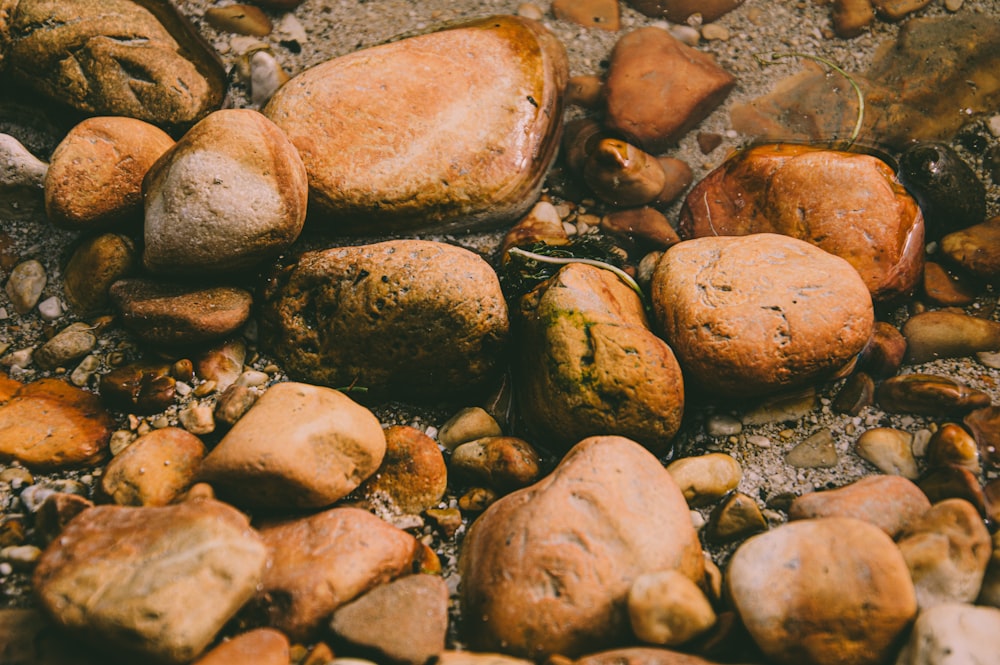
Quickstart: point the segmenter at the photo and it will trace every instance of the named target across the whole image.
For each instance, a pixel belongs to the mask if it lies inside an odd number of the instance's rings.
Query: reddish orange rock
[[[281,632],[268,628],[259,628],[239,635],[222,643],[195,661],[194,665],[243,665],[250,662],[256,665],[287,665],[290,661],[290,647],[288,639]]]
[[[612,31],[618,30],[620,26],[620,20],[619,9],[617,0],[554,0],[552,4],[552,12],[557,18],[569,21],[588,28],[597,28]]]
[[[115,423],[110,415],[101,405],[95,395],[56,379],[42,379],[21,387],[11,400],[0,408],[0,460],[6,461],[15,460],[35,470],[43,470],[92,466],[102,460]]]
[[[102,489],[119,505],[143,505],[152,506],[168,504],[181,494],[192,484],[205,453],[205,447],[195,435],[177,427],[168,427],[154,430],[136,440],[115,457],[108,465],[102,478]]]

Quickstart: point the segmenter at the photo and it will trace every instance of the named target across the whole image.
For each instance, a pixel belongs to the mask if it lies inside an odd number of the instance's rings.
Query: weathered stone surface
[[[855,451],[859,456],[872,464],[885,474],[897,475],[912,480],[918,478],[919,470],[912,449],[913,435],[907,432],[892,428],[883,427],[866,430],[858,439],[855,446]]]
[[[76,322],[61,330],[34,351],[32,358],[34,363],[44,370],[52,370],[80,359],[94,349],[97,343],[97,338],[93,331],[93,327],[83,322]]]
[[[250,609],[250,614],[261,617],[271,626],[277,628],[294,640],[303,640],[315,634],[337,608],[377,585],[418,570],[425,552],[419,542],[410,535],[364,510],[344,507],[331,509],[311,516],[262,527],[260,533],[268,548],[271,564],[265,573],[261,587]]]
[[[1000,651],[1000,609],[989,607],[981,607],[960,603],[944,603],[921,611],[914,625],[912,633],[895,661],[895,665],[958,665],[993,662]]]
[[[562,97],[568,75],[567,57],[561,43],[539,23],[512,16],[495,16],[436,32],[362,50],[316,65],[288,81],[272,98],[263,111],[285,131],[300,152],[307,167],[314,211],[328,215],[334,227],[373,233],[433,228],[443,231],[494,225],[520,217],[536,200],[546,172],[555,155],[561,131]]]
[[[287,637],[278,631],[267,628],[259,628],[238,635],[221,643],[196,661],[193,665],[243,665],[251,662],[257,665],[288,665],[290,661],[290,646]]]
[[[161,506],[170,503],[184,492],[192,484],[206,451],[204,444],[194,435],[176,426],[153,430],[138,438],[123,451],[114,457],[105,469],[101,479],[101,489],[119,505],[140,506]]]
[[[685,380],[716,395],[757,396],[830,378],[845,366],[867,343],[873,328],[874,317],[870,293],[857,273],[847,262],[801,240],[767,233],[744,236],[699,238],[681,243],[667,250],[654,271],[651,293],[657,329],[671,346],[685,372]]]
[[[726,580],[728,591],[740,616],[757,645],[775,663],[791,665],[854,665],[882,663],[894,653],[895,642],[916,615],[917,605],[910,575],[902,556],[888,535],[872,524],[851,518],[834,517],[792,522],[747,540],[732,556]]]
[[[143,278],[122,279],[110,285],[109,296],[121,315],[122,324],[142,341],[154,345],[177,346],[191,345],[218,340],[234,333],[248,320],[252,303],[252,295],[242,288],[219,286],[209,287],[167,283]]]
[[[947,499],[934,504],[919,520],[912,523],[898,538],[898,545],[910,570],[921,610],[947,602],[973,602],[977,598],[992,550],[990,535],[977,511],[970,502],[960,499]]]
[[[423,400],[467,394],[480,388],[499,371],[499,356],[505,347],[509,331],[507,308],[495,271],[485,260],[465,249],[443,243],[423,240],[396,240],[367,245],[308,252],[275,275],[264,290],[261,312],[261,343],[277,356],[291,376],[334,387],[360,386],[374,399],[388,395]]]
[[[171,5],[164,3],[139,3],[126,0],[86,0],[69,4],[53,0],[25,0],[18,3],[9,23],[10,42],[6,46],[3,62],[7,75],[55,100],[91,114],[131,116],[161,126],[182,126],[191,124],[221,105],[226,86],[226,73],[214,52],[198,37],[193,27]]]
[[[445,648],[445,640],[448,627],[448,609],[449,593],[447,585],[441,576],[418,574],[408,575],[376,587],[356,600],[339,608],[334,612],[330,627],[335,636],[353,646],[380,656],[379,660],[412,665],[423,665]]]
[[[588,28],[595,28],[613,31],[619,30],[620,26],[619,8],[617,0],[553,0],[552,7],[553,14],[558,18],[569,21]]]
[[[71,306],[81,314],[85,314],[104,309],[109,303],[108,291],[113,283],[126,276],[134,270],[138,262],[134,242],[126,235],[114,233],[105,233],[85,240],[75,249],[63,273],[63,288],[67,299]]]
[[[46,214],[52,223],[61,227],[80,230],[101,229],[142,215],[142,181],[150,167],[175,142],[167,133],[152,124],[132,118],[112,116],[85,119],[71,130],[53,152],[45,183],[45,198]]]
[[[227,273],[248,269],[288,248],[302,232],[306,211],[308,186],[306,170],[295,147],[277,126],[260,113],[247,109],[230,109],[213,112],[190,130],[148,171],[143,186],[145,215],[143,264],[155,274],[185,276]]]
[[[623,135],[629,141],[654,154],[663,152],[708,115],[724,100],[735,84],[735,78],[716,64],[711,56],[686,45],[662,28],[646,27],[632,31],[618,40],[612,52],[604,88],[607,116],[605,122],[608,128]]]
[[[32,469],[43,470],[92,466],[103,460],[111,434],[115,427],[114,419],[101,405],[96,395],[70,385],[60,380],[49,378],[36,381],[22,386],[10,401],[0,407],[0,459],[6,461],[15,460]]]
[[[522,298],[520,305],[520,349],[516,358],[517,394],[527,426],[564,450],[586,436],[615,432],[632,439],[658,453],[667,451],[681,421],[684,405],[684,386],[681,371],[670,347],[650,331],[642,303],[636,294],[613,273],[588,265],[576,263],[565,266],[552,278]]]
[[[444,457],[433,439],[415,428],[401,425],[393,425],[384,430],[386,445],[385,455],[378,470],[358,488],[358,494],[370,502],[388,502],[391,507],[406,513],[419,513],[438,504],[446,491],[448,475]]]
[[[681,237],[778,233],[804,240],[848,261],[860,274],[876,300],[886,300],[910,293],[918,283],[923,265],[924,222],[918,205],[898,182],[890,166],[872,155],[829,150],[797,144],[764,144],[739,152],[703,179],[689,192],[679,218]]]
[[[704,562],[682,493],[654,456],[634,442],[619,436],[589,437],[575,446],[549,476],[492,504],[473,525],[464,540],[459,563],[465,635],[474,649],[499,650],[512,654],[535,657],[556,653],[572,656],[625,642],[629,633],[625,601],[632,579],[646,572],[676,569],[694,581],[702,580]]]
[[[234,426],[204,460],[198,477],[214,486],[220,496],[228,497],[239,505],[279,508],[316,508],[326,506],[345,496],[376,471],[385,454],[385,436],[378,420],[370,411],[335,389],[290,382],[273,385]]]
[[[453,450],[449,462],[449,467],[452,472],[472,479],[502,493],[522,488],[536,481],[541,474],[541,462],[538,452],[526,441],[516,437],[501,436],[497,437],[486,437],[461,444]]]
[[[102,506],[89,509],[72,521],[45,551],[34,572],[33,585],[40,604],[56,623],[117,653],[169,663],[187,663],[203,651],[226,622],[252,596],[264,573],[267,552],[259,536],[250,528],[246,517],[227,505],[208,499],[185,502],[174,506],[141,508]]]
[[[830,517],[848,517],[862,520],[873,524],[892,537],[923,516],[931,506],[930,501],[915,483],[901,476],[876,475],[866,477],[836,489],[814,492],[794,498],[788,511],[789,519],[794,520]]]

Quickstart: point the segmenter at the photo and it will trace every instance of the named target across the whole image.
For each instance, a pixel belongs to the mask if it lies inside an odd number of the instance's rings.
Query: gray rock
[[[40,368],[48,370],[63,366],[88,354],[97,345],[97,339],[93,332],[93,328],[85,323],[78,322],[69,325],[54,336],[34,352],[33,360]]]

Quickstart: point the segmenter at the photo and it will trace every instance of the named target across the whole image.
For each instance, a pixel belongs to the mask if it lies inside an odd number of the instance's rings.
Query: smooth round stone
[[[981,471],[979,448],[976,441],[971,434],[958,424],[952,423],[945,423],[933,434],[928,444],[927,455],[928,463],[934,465],[955,465],[965,468],[978,475]]]
[[[940,248],[943,254],[956,264],[978,276],[987,279],[993,279],[1000,274],[1000,215],[984,222],[947,235],[941,239]]]
[[[169,373],[169,366],[161,363],[129,363],[102,375],[99,383],[101,399],[110,406],[123,411],[142,414],[149,414],[161,411],[173,403],[176,396],[176,381]]]
[[[1000,653],[1000,609],[993,607],[980,607],[963,603],[944,603],[921,611],[914,625],[912,633],[897,657],[894,665],[963,665],[975,663],[991,663]]]
[[[461,444],[473,440],[491,436],[499,436],[503,434],[502,430],[494,418],[484,409],[480,407],[465,407],[455,414],[442,425],[437,436],[438,443],[448,450],[453,450]]]
[[[918,478],[919,472],[912,449],[913,435],[907,432],[892,428],[873,428],[862,433],[855,445],[855,451],[859,456],[872,464],[885,474],[897,475],[912,480]]]
[[[960,230],[983,222],[986,214],[986,189],[973,170],[948,144],[936,142],[918,142],[907,148],[899,158],[898,170],[900,181],[918,201],[927,226],[927,240],[937,240],[947,233]],[[895,0],[881,0],[877,3],[881,12],[888,5],[906,4]],[[919,0],[913,4],[926,5],[926,0]]]
[[[666,467],[691,507],[701,507],[713,503],[737,487],[743,475],[741,466],[732,456],[722,453],[709,453],[709,454],[678,459],[672,462]]]
[[[918,612],[916,598],[907,565],[892,539],[877,527],[857,519],[833,517],[791,522],[749,539],[736,551],[730,561],[726,583],[735,608],[754,641],[771,661],[782,665],[876,665],[893,656],[897,642]]]
[[[51,370],[68,364],[86,355],[97,346],[97,338],[93,332],[93,327],[81,322],[77,322],[70,325],[60,331],[36,350],[33,355],[33,361],[42,369]]]
[[[63,287],[65,295],[72,308],[80,313],[85,314],[106,308],[109,303],[108,291],[113,283],[129,275],[135,268],[138,262],[134,242],[127,236],[115,233],[106,233],[84,240],[74,251],[63,273]]]
[[[895,537],[900,531],[919,518],[931,507],[931,503],[918,486],[911,481],[898,476],[876,475],[864,478],[836,489],[809,493],[795,498],[788,510],[789,520],[796,520],[829,517],[849,517],[863,520],[875,525],[891,537]]]
[[[789,465],[798,468],[833,468],[839,461],[839,457],[832,434],[828,428],[822,428],[799,443],[786,453],[785,460]]]
[[[426,229],[449,231],[491,226],[519,218],[537,200],[544,177],[557,151],[568,66],[564,47],[542,24],[513,16],[496,16],[354,52],[309,68],[281,87],[263,110],[296,145],[307,167],[315,212],[330,219],[331,227],[369,233]]]
[[[756,503],[751,497],[739,492],[734,492],[728,496],[712,512],[705,530],[705,537],[708,542],[719,544],[732,542],[749,536],[767,529],[767,522]]]
[[[21,263],[14,267],[7,279],[5,290],[15,311],[19,314],[27,314],[38,302],[47,281],[47,275],[43,266],[39,261],[32,259]]]
[[[971,304],[975,301],[978,289],[969,279],[953,275],[939,263],[928,261],[925,265],[923,277],[923,291],[931,303],[943,306],[963,307]]]
[[[444,495],[447,485],[448,474],[444,458],[436,443],[429,436],[412,427],[396,425],[385,428],[386,452],[380,467],[358,490],[358,494],[373,503],[380,503],[385,500],[393,507],[405,513],[419,513],[436,505]]]
[[[987,393],[970,387],[950,377],[927,374],[916,373],[892,377],[886,380],[876,390],[876,401],[885,410],[896,413],[911,413],[923,415],[943,417],[961,415],[990,405],[991,399]]]
[[[306,170],[295,147],[277,126],[260,113],[247,109],[231,109],[214,112],[192,128],[150,169],[144,182],[145,221],[143,263],[154,274],[183,276],[224,274],[249,269],[287,249],[299,236],[305,220],[308,190]]]
[[[936,310],[917,314],[907,320],[903,327],[902,332],[907,342],[906,362],[916,364],[940,358],[963,357],[979,352],[1000,350],[1000,323],[950,310]]]
[[[672,23],[683,24],[695,13],[699,14],[704,22],[709,22],[713,21],[742,4],[743,0],[626,0],[628,4],[638,11],[648,16],[656,18],[664,18]]]
[[[705,237],[683,242],[667,250],[655,269],[651,288],[654,314],[658,329],[676,353],[686,378],[712,395],[755,396],[806,385],[834,376],[865,346],[873,330],[874,318],[871,296],[857,272],[847,262],[808,243],[782,235],[763,233],[742,236]]]
[[[110,287],[109,296],[121,315],[123,325],[144,342],[155,345],[174,346],[192,345],[221,339],[235,332],[248,320],[253,299],[249,292],[235,287],[203,287],[165,283],[147,279],[135,278],[117,281]]]
[[[101,479],[101,488],[117,505],[146,506],[167,505],[182,494],[193,482],[206,452],[205,445],[194,435],[177,427],[168,427],[153,430],[137,439],[109,462]]]
[[[526,486],[538,479],[541,474],[541,465],[539,455],[529,443],[517,437],[500,436],[483,438],[461,444],[453,450],[448,467],[457,474],[466,476],[501,493],[506,493]]]
[[[87,118],[72,128],[53,153],[45,184],[45,203],[48,219],[57,226],[79,230],[100,229],[142,216],[142,181],[151,166],[175,141],[155,125],[129,117],[110,116]]]
[[[288,638],[279,631],[269,628],[257,628],[228,639],[209,651],[196,661],[192,665],[233,665],[252,662],[256,665],[287,665],[290,661],[290,646]]]
[[[668,646],[681,645],[703,634],[715,624],[716,615],[708,598],[695,582],[676,570],[668,570],[643,574],[636,578],[629,590],[627,603],[631,627],[637,638],[643,642]]]

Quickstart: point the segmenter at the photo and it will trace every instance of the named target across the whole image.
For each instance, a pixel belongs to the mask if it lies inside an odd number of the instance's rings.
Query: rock
[[[486,437],[461,444],[452,451],[449,466],[452,472],[460,476],[469,477],[501,493],[506,493],[526,486],[536,481],[541,474],[541,463],[539,455],[529,443],[516,437],[498,436],[500,437]]]
[[[439,430],[437,438],[439,444],[451,452],[462,443],[490,436],[499,436],[503,434],[502,430],[494,418],[484,409],[480,407],[466,407],[459,411],[445,422]]]
[[[767,522],[756,503],[752,498],[740,492],[733,492],[712,510],[707,524],[704,531],[706,541],[716,544],[729,543],[766,530],[768,526]]]
[[[267,570],[256,598],[248,609],[251,616],[258,616],[294,640],[304,640],[314,636],[337,608],[377,585],[418,570],[424,554],[422,547],[413,537],[364,510],[343,507],[262,527],[260,533],[268,548],[271,565]]]
[[[836,466],[839,461],[839,457],[832,434],[828,428],[821,428],[796,445],[785,454],[785,462],[795,468],[831,468]]]
[[[223,642],[198,659],[193,665],[238,665],[252,661],[256,665],[288,665],[290,661],[290,647],[287,637],[275,630],[267,628],[259,628],[242,633]]]
[[[48,168],[47,164],[36,157],[14,137],[8,134],[0,133],[0,185],[4,188],[17,188],[21,187],[36,190],[42,189]]]
[[[47,281],[47,276],[44,268],[39,261],[33,259],[17,264],[10,273],[5,287],[5,291],[16,313],[23,315],[32,310],[38,302]]]
[[[609,130],[620,133],[625,139],[654,154],[664,152],[713,111],[724,100],[735,85],[735,78],[716,64],[711,56],[684,44],[660,27],[644,27],[633,31],[619,39],[612,51],[604,88],[607,114],[605,122]]]
[[[682,492],[689,506],[696,508],[712,504],[737,487],[743,476],[742,466],[732,456],[722,453],[710,453],[702,455],[682,458],[672,461],[666,468]]]
[[[689,382],[717,396],[757,396],[806,385],[832,377],[864,347],[872,332],[874,318],[870,294],[858,274],[847,262],[805,242],[780,235],[761,233],[745,236],[700,238],[679,243],[665,252],[654,272],[651,293],[656,327],[675,352]],[[767,256],[765,269],[761,256]]]
[[[0,407],[0,458],[5,462],[13,460],[37,471],[91,467],[104,459],[111,433],[115,428],[114,418],[101,406],[96,395],[52,378],[47,378],[26,384],[7,402]]]
[[[846,379],[831,405],[835,412],[857,416],[866,407],[871,406],[874,402],[875,383],[871,376],[862,371],[856,371]]]
[[[176,381],[169,373],[169,366],[162,363],[130,363],[116,368],[101,376],[99,387],[100,398],[111,407],[123,411],[144,414],[156,413],[165,409],[174,402],[176,395]]]
[[[4,56],[5,75],[55,100],[89,114],[133,117],[161,126],[187,126],[221,105],[226,87],[226,73],[214,52],[199,38],[195,29],[173,6],[147,6],[126,0],[87,0],[70,5],[39,0],[19,2],[6,31],[9,37]]]
[[[412,665],[423,665],[445,648],[445,640],[448,627],[448,611],[449,593],[447,585],[440,576],[420,574],[406,576],[376,587],[352,602],[342,606],[334,612],[330,627],[335,636],[349,645],[347,652],[357,649],[376,655],[379,662],[387,661]]]
[[[63,272],[63,288],[66,297],[71,306],[81,314],[86,314],[105,309],[109,302],[108,292],[113,283],[133,272],[138,262],[134,242],[127,236],[115,233],[105,233],[84,240],[74,251]]]
[[[242,288],[218,286],[212,287],[171,284],[143,278],[118,280],[110,287],[109,296],[121,315],[122,324],[142,341],[152,345],[165,346],[184,346],[219,340],[234,333],[248,320],[252,303],[252,295]]]
[[[564,46],[539,23],[512,16],[496,16],[358,51],[309,68],[281,87],[263,111],[281,127],[298,149],[308,169],[314,212],[327,217],[334,228],[368,233],[409,232],[432,229],[443,232],[494,226],[521,217],[536,200],[558,145],[568,67]],[[410,148],[402,153],[396,148],[405,143]]]
[[[533,208],[506,233],[502,241],[500,254],[505,262],[508,258],[508,251],[514,247],[521,247],[530,249],[534,244],[540,242],[550,245],[564,245],[569,242],[567,233],[557,209],[549,201],[539,201]]]
[[[895,661],[895,665],[959,665],[965,663],[989,663],[1000,651],[1000,609],[981,607],[960,603],[945,603],[921,611],[914,625],[913,631]]]
[[[916,597],[906,564],[891,538],[872,524],[851,518],[834,517],[791,522],[747,540],[731,557],[726,581],[728,591],[740,616],[757,645],[772,662],[791,665],[856,665],[882,663],[894,653],[896,643],[917,613]]]
[[[440,653],[434,661],[434,665],[529,665],[531,661],[495,653],[475,653],[462,650],[460,651],[444,651]]]
[[[584,180],[592,192],[600,199],[612,205],[626,208],[646,205],[658,200],[667,183],[666,175],[659,161],[654,156],[627,142],[616,138],[603,138],[589,152],[583,171]]]
[[[632,629],[638,639],[646,643],[673,646],[684,644],[706,632],[715,624],[716,616],[708,599],[695,582],[676,570],[668,570],[648,573],[638,576],[630,587],[628,595],[628,612]]]
[[[372,413],[339,391],[306,384],[288,382],[273,385],[234,426],[204,460],[198,478],[211,484],[221,496],[227,496],[239,505],[270,508],[317,508],[329,505],[353,491],[379,467],[386,450],[385,436],[378,420]]]
[[[985,493],[978,477],[969,470],[962,467],[948,465],[931,467],[920,476],[916,482],[933,504],[949,499],[957,498],[967,500],[982,515],[987,514]]]
[[[97,346],[97,339],[93,332],[93,327],[81,322],[75,322],[57,333],[36,350],[33,355],[33,362],[44,370],[52,370],[66,365],[85,356]]]
[[[907,15],[921,9],[929,4],[930,0],[871,0],[879,16],[891,21],[899,21]]]
[[[991,320],[968,315],[958,311],[942,310],[920,312],[909,318],[901,329],[907,343],[907,350],[905,360],[908,364],[919,364],[940,358],[963,357],[982,351],[993,351],[1000,350],[1000,323]]]
[[[923,279],[923,290],[925,295],[930,303],[946,307],[962,307],[973,304],[979,289],[966,277],[952,274],[940,264],[928,260],[925,264]]]
[[[97,506],[76,517],[45,551],[34,572],[33,584],[39,603],[57,624],[118,654],[177,664],[189,662],[203,651],[226,622],[252,596],[264,573],[267,554],[259,536],[250,528],[246,517],[227,505],[210,500],[197,500],[166,507],[142,507]]]
[[[144,121],[126,117],[96,117],[85,119],[70,130],[53,152],[45,183],[45,213],[54,225],[64,228],[85,231],[104,229],[119,223],[140,218],[142,211],[142,182],[147,172],[156,160],[174,144],[173,139],[161,129]]]
[[[572,665],[716,665],[715,661],[710,661],[698,656],[666,649],[649,647],[628,647],[610,650],[588,655],[576,660],[572,661]]]
[[[680,238],[664,215],[653,207],[643,207],[614,211],[601,218],[600,229],[616,235],[622,235],[631,240],[655,249],[665,249],[680,242]]]
[[[978,595],[992,549],[990,535],[976,509],[969,502],[962,499],[946,499],[935,504],[918,520],[914,522],[899,536],[897,543],[910,570],[920,608],[924,610],[938,604],[950,602],[973,602]]]
[[[914,373],[888,378],[876,390],[876,400],[883,409],[895,413],[911,413],[930,416],[945,417],[961,415],[990,405],[991,398],[987,393],[970,387],[950,377],[918,373]]]
[[[244,360],[246,359],[246,343],[240,339],[229,339],[214,347],[207,350],[196,358],[195,367],[197,375],[207,382],[213,382],[215,389],[221,392],[225,390],[235,382],[242,372]]]
[[[872,464],[885,474],[897,475],[912,480],[918,478],[919,472],[912,448],[913,435],[901,430],[890,428],[873,428],[862,433],[855,444],[855,451],[859,456]]]
[[[992,470],[1000,468],[1000,428],[998,424],[1000,420],[1000,407],[990,406],[980,409],[973,410],[965,416],[962,422],[972,434],[976,441],[979,448],[981,460],[987,468]]]
[[[296,149],[280,129],[260,113],[247,109],[228,109],[212,113],[185,134],[148,172],[143,186],[145,213],[143,264],[152,274],[181,276],[225,274],[249,269],[287,249],[298,237],[304,225],[308,192],[307,173]]]
[[[654,18],[662,18],[674,23],[682,24],[695,14],[701,15],[701,21],[708,22],[713,21],[742,4],[743,0],[626,0],[628,4],[641,13]]]
[[[839,37],[847,39],[858,36],[863,33],[865,29],[874,22],[875,14],[871,0],[833,0],[831,17],[835,34]]]
[[[206,452],[205,445],[194,435],[176,426],[153,430],[137,439],[109,462],[101,478],[101,488],[116,504],[134,506],[160,506],[169,504],[181,495],[193,482]]]
[[[876,475],[862,478],[836,489],[808,493],[795,498],[788,510],[789,520],[795,520],[834,517],[848,517],[862,520],[877,526],[893,539],[901,531],[920,518],[931,507],[931,503],[917,485],[903,477],[887,475]]]
[[[578,106],[595,111],[603,102],[603,79],[596,75],[577,75],[569,77],[565,95],[565,103],[570,106]]]
[[[992,554],[984,576],[980,592],[976,602],[981,605],[986,605],[1000,609],[1000,534],[1000,530],[992,535]]]
[[[973,274],[991,281],[1000,275],[1000,250],[997,249],[1000,244],[1000,215],[986,221],[948,234],[941,239],[940,246],[941,251],[949,260]]]
[[[371,503],[387,498],[392,506],[405,513],[419,513],[436,505],[444,495],[447,485],[448,475],[444,457],[433,439],[415,428],[396,424],[385,429],[386,451],[381,464],[376,472],[361,485],[357,493]]]
[[[960,425],[953,423],[944,423],[930,438],[926,454],[929,465],[953,465],[963,467],[978,475],[981,471],[979,448],[973,436]]]
[[[212,413],[213,420],[224,424],[229,427],[233,426],[253,405],[259,396],[258,392],[254,389],[234,384],[218,395],[216,406]]]
[[[792,144],[763,144],[737,153],[699,182],[688,194],[678,222],[682,238],[774,232],[803,240],[846,260],[858,271],[876,300],[889,300],[910,294],[920,279],[924,254],[924,222],[918,205],[897,180],[890,166],[874,156]]]
[[[497,375],[509,332],[507,308],[496,273],[486,261],[468,250],[439,242],[420,240],[396,240],[361,246],[335,248],[303,254],[297,262],[279,271],[265,287],[261,305],[261,341],[292,377],[335,387],[363,386],[371,398],[407,397],[420,401],[474,393]]]
[[[72,519],[87,509],[92,508],[95,504],[87,498],[74,493],[59,491],[54,491],[44,498],[34,513],[34,520],[35,532],[41,543],[46,544],[55,539]]]
[[[703,578],[704,562],[682,493],[654,456],[633,441],[615,436],[587,438],[575,446],[550,475],[533,485],[497,500],[475,521],[463,542],[459,563],[464,634],[473,649],[539,657],[554,653],[575,656],[626,641],[629,633],[625,601],[631,582],[642,573],[675,569],[696,582]]]
[[[986,189],[973,170],[948,144],[937,142],[918,142],[907,148],[899,158],[898,172],[900,181],[917,201],[924,217],[928,240],[934,241],[949,233],[982,223],[986,217]]]
[[[684,406],[684,382],[672,349],[650,331],[641,299],[612,272],[581,263],[571,263],[520,300],[519,317],[520,347],[515,359],[516,392],[528,431],[563,451],[583,438],[612,431],[641,443],[655,453],[667,452],[680,424]]]
[[[611,31],[617,31],[620,27],[619,9],[617,0],[553,0],[552,11],[556,18],[572,22],[587,28],[596,28]]]
[[[266,36],[272,32],[272,24],[270,19],[258,6],[242,4],[233,4],[229,5],[209,7],[205,12],[205,21],[217,30],[243,35],[258,36]]]
[[[876,321],[874,330],[871,338],[859,357],[857,367],[876,378],[884,378],[897,374],[905,356],[907,342],[900,330],[888,322]]]

